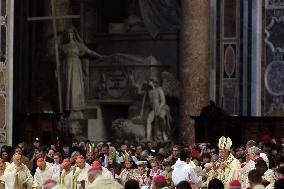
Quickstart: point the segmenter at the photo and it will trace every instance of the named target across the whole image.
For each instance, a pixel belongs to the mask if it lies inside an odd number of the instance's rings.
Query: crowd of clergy
[[[246,142],[246,146],[235,148],[230,138],[222,136],[217,144],[202,143],[189,145],[175,145],[170,142],[161,144],[153,142],[149,142],[133,144],[113,144],[110,142],[101,142],[96,144],[89,142],[79,142],[75,140],[70,145],[52,145],[48,146],[42,145],[38,139],[34,140],[33,144],[27,145],[24,143],[19,143],[16,147],[4,146],[1,147],[0,169],[0,189],[77,189],[186,189],[197,188],[220,189],[224,188],[231,189],[284,189],[284,141],[277,141],[268,135],[264,135],[260,141],[256,142],[252,140]]]

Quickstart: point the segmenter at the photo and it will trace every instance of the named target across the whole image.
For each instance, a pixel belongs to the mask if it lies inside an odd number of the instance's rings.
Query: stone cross
[[[61,81],[60,74],[60,69],[59,50],[58,39],[57,32],[57,28],[56,21],[59,19],[76,19],[80,18],[80,15],[56,15],[55,6],[55,1],[57,0],[51,0],[51,11],[52,15],[50,16],[34,17],[30,17],[29,16],[28,21],[40,21],[51,20],[52,22],[53,33],[54,37],[55,49],[56,67],[56,71],[55,75],[57,79],[58,87],[59,105],[60,111],[61,117],[63,112],[62,95]]]

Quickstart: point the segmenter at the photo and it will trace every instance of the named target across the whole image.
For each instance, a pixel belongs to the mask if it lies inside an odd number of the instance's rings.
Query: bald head
[[[258,147],[254,146],[248,149],[249,154],[250,153],[254,153],[254,154],[259,156],[260,154],[260,149]]]

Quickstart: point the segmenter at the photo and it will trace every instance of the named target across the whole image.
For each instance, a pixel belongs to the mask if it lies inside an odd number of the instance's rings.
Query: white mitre
[[[223,136],[219,139],[218,148],[219,146],[219,150],[229,150],[229,152],[232,145],[232,141],[229,137],[227,138]]]

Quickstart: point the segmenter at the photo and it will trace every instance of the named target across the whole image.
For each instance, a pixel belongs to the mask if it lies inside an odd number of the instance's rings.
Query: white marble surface
[[[95,105],[97,106],[93,107],[97,109],[97,119],[88,119],[88,139],[91,141],[95,142],[106,141],[107,139],[107,137],[102,115],[102,113],[101,109],[99,105]]]
[[[252,0],[252,42],[251,69],[251,116],[261,116],[261,67],[262,45],[262,0]]]
[[[242,103],[242,114],[243,116],[247,116],[248,114],[248,110],[247,112],[248,106],[248,81],[248,58],[248,17],[248,1],[251,1],[249,0],[244,0],[243,5],[243,26],[242,24],[243,30],[243,68],[243,72],[242,76],[243,80],[242,85],[243,92]]]
[[[5,116],[6,121],[7,141],[7,145],[12,145],[12,138],[13,126],[12,122],[13,116],[13,43],[14,23],[14,0],[10,0],[6,2],[8,3],[8,5],[7,9],[8,17],[8,29],[7,48],[8,54],[7,61],[8,59],[7,65],[8,69],[7,70],[6,77],[8,78],[7,87],[7,95],[6,114],[6,118]]]

